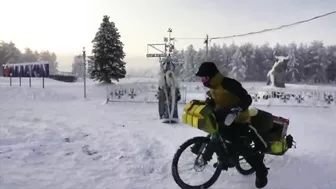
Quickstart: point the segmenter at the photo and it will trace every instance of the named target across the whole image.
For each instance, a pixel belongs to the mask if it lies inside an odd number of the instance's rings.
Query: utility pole
[[[170,53],[168,54],[172,53],[173,49],[175,48],[174,45],[175,38],[172,38],[171,36],[172,30],[170,27],[168,30],[169,35],[168,39],[168,43],[167,47],[169,48],[168,52]]]
[[[209,37],[207,33],[206,38],[204,42],[206,45],[206,61],[208,61],[209,47]]]
[[[86,98],[86,54],[85,47],[83,47],[83,65],[84,67],[83,72],[84,86],[84,98]]]

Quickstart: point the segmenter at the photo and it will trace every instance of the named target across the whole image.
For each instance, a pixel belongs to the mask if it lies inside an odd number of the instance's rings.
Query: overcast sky
[[[69,69],[73,55],[81,53],[83,45],[91,52],[91,41],[100,25],[103,15],[110,15],[110,21],[114,21],[121,34],[121,39],[125,45],[125,52],[129,58],[145,57],[147,43],[161,43],[169,26],[173,28],[173,36],[178,38],[191,37],[203,37],[208,33],[210,37],[217,36],[223,36],[254,31],[290,23],[336,10],[336,0],[259,0],[253,1],[247,0],[141,0],[19,0],[1,0],[0,21],[0,40],[8,41],[13,40],[22,51],[26,46],[38,51],[43,49],[56,52],[59,58],[61,69]],[[264,34],[226,40],[216,40],[215,43],[233,43],[252,42],[256,44],[267,42],[272,43],[309,42],[313,40],[321,40],[328,44],[336,44],[336,13],[324,18],[306,23],[298,26]],[[197,47],[202,47],[203,40],[179,40],[176,44],[176,48],[184,48],[191,43]]]

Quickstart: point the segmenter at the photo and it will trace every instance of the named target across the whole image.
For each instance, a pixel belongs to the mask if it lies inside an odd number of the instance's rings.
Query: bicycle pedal
[[[226,170],[227,172],[228,168],[228,167],[224,165],[222,166],[222,170]],[[215,168],[217,168],[218,164],[219,163],[214,163],[213,166]]]

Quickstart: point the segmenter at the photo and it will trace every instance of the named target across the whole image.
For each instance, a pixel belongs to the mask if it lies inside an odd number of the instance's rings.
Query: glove
[[[177,102],[181,100],[181,94],[179,89],[177,89],[176,92],[176,100]]]
[[[205,103],[209,105],[214,108],[215,107],[215,103],[214,103],[213,99],[212,99],[209,97],[207,97],[205,101]]]
[[[230,126],[234,121],[237,116],[242,112],[242,109],[239,107],[235,108],[232,108],[225,118],[224,123],[226,126]]]
[[[231,113],[238,115],[242,112],[242,109],[239,107],[235,108],[233,108],[229,111],[231,111]]]
[[[199,100],[193,99],[195,100],[191,100],[190,103],[195,104],[204,104],[205,102],[206,101]]]
[[[181,95],[179,94],[177,94],[176,99],[177,102],[181,100]]]
[[[219,122],[223,122],[223,123],[227,120],[228,116],[233,118],[232,119],[230,122],[233,121],[234,118],[242,112],[242,109],[239,107],[236,108],[226,109],[222,109],[216,110],[214,114],[215,114],[216,120]],[[229,126],[232,123],[225,123],[225,125]]]

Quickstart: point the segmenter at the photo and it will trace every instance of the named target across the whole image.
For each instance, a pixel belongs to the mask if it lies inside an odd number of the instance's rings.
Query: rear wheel
[[[250,175],[254,173],[255,171],[250,164],[246,161],[244,157],[240,155],[241,156],[238,156],[236,161],[237,161],[236,165],[235,167],[238,172],[243,175]],[[256,147],[255,146],[253,142],[249,140],[246,140],[247,144],[246,145],[250,146],[252,148]]]
[[[189,147],[196,144],[204,144],[205,148],[210,143],[210,139],[206,137],[195,137],[188,140],[180,146],[180,147],[175,154],[173,159],[172,166],[172,175],[175,181],[181,188],[186,189],[205,189],[211,187],[216,181],[220,175],[222,170],[222,164],[219,160],[218,162],[218,157],[214,158],[214,155],[211,159],[217,161],[215,162],[216,166],[208,165],[209,164],[205,162],[204,163],[202,154],[198,155],[192,153]],[[210,178],[203,182],[199,184],[191,184],[186,182],[186,179],[182,179],[181,175],[182,171],[178,169],[181,162],[180,159],[182,152],[186,152],[188,151],[196,157],[191,160],[187,161],[191,166],[192,167],[186,170],[190,171],[194,170],[199,173],[204,171],[206,167],[207,166],[213,170],[215,170],[211,173],[209,173],[203,177],[200,178],[203,178],[209,176]],[[197,181],[201,180],[199,179],[193,179],[191,180]],[[190,154],[188,157],[192,157]],[[190,174],[187,176],[190,177]],[[186,168],[184,167],[182,166],[182,168]]]
[[[244,158],[243,156],[239,156],[237,159],[238,162],[235,167],[238,172],[243,175],[249,175],[254,173],[255,171],[251,166]]]

